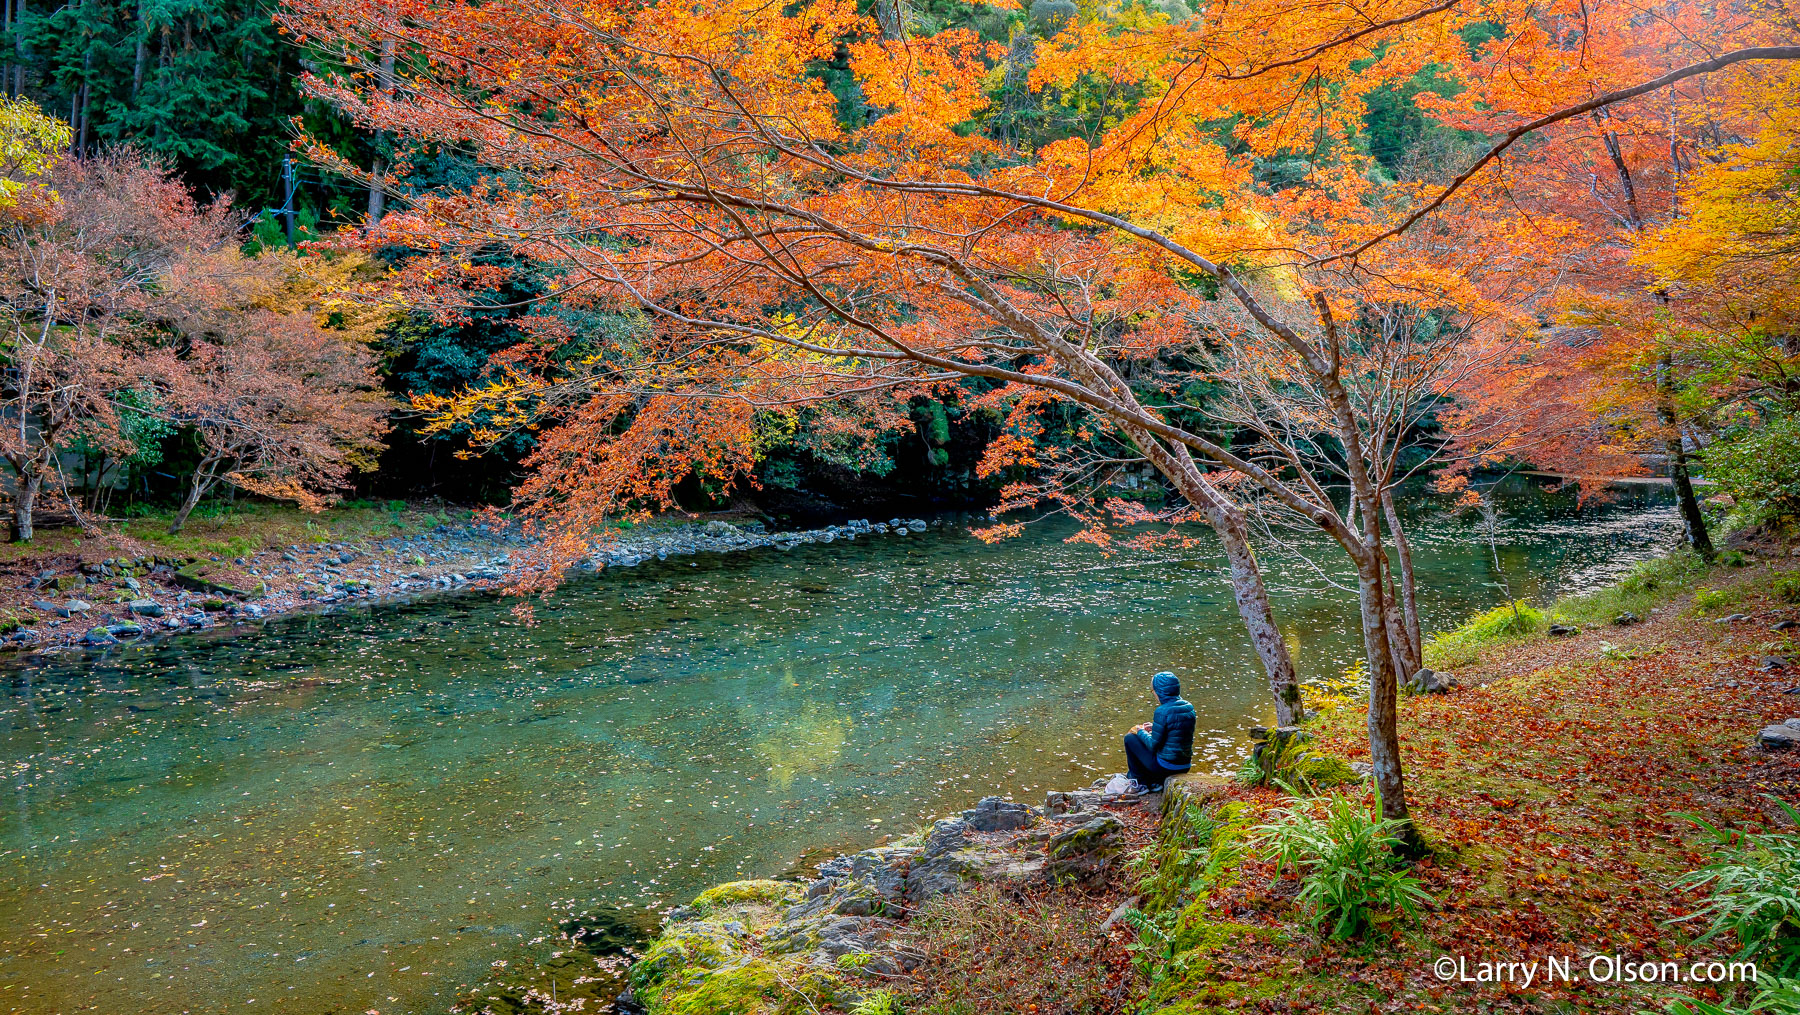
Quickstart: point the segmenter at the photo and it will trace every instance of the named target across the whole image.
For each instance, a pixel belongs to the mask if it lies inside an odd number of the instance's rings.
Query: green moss
[[[1135,957],[1147,983],[1144,1012],[1197,1014],[1268,995],[1281,989],[1266,982],[1247,984],[1214,976],[1214,955],[1231,942],[1248,937],[1268,937],[1278,932],[1217,918],[1211,906],[1214,894],[1235,884],[1252,830],[1253,813],[1243,802],[1186,802],[1166,814],[1156,842],[1134,857],[1133,865],[1142,875],[1137,887],[1144,900],[1143,913],[1133,914],[1130,921],[1141,942]]]
[[[846,983],[836,972],[812,968],[803,955],[780,960],[745,955],[721,944],[713,934],[697,933],[666,934],[631,970],[633,992],[651,1015],[777,1015],[814,1010],[839,998]],[[670,936],[681,940],[663,947]]]
[[[649,992],[703,978],[706,972],[743,959],[735,940],[718,928],[707,924],[675,924],[666,929],[632,967],[630,976],[635,991]]]
[[[779,1010],[780,981],[770,963],[758,960],[747,960],[741,963],[705,974],[692,986],[639,994],[651,1015],[746,1015]]]
[[[1286,769],[1295,776],[1295,780],[1288,780],[1297,785],[1303,783],[1315,790],[1324,789],[1359,781],[1359,777],[1350,767],[1348,763],[1339,758],[1315,753],[1308,753],[1296,758]]]
[[[718,885],[703,892],[692,901],[692,907],[704,914],[709,914],[727,906],[743,904],[782,906],[796,904],[803,896],[802,886],[789,882],[770,880],[744,880]]]
[[[1130,865],[1139,876],[1137,890],[1143,898],[1143,911],[1153,917],[1185,907],[1192,900],[1207,898],[1211,892],[1234,883],[1252,821],[1244,804],[1235,801],[1218,804],[1185,801],[1165,814],[1156,842],[1135,854]]]
[[[1314,749],[1309,734],[1297,736],[1279,735],[1263,743],[1244,760],[1237,774],[1237,781],[1250,786],[1281,785],[1302,793],[1315,793],[1337,786],[1359,781],[1359,777],[1342,759],[1322,754]]]

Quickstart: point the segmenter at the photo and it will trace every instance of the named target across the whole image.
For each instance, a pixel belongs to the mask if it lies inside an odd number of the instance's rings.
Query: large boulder
[[[1779,724],[1766,727],[1759,732],[1756,745],[1767,751],[1784,751],[1800,748],[1800,718],[1790,718]]]
[[[979,833],[1019,830],[1029,827],[1037,821],[1037,816],[1033,809],[1027,805],[1008,801],[998,795],[981,798],[975,807],[964,811],[961,816],[970,829]]]
[[[1102,815],[1075,827],[1069,828],[1052,836],[1047,845],[1045,873],[1055,880],[1083,880],[1093,877],[1109,866],[1124,849],[1124,827],[1117,817]]]
[[[1453,685],[1449,676],[1429,668],[1421,668],[1410,677],[1403,686],[1404,690],[1417,694],[1446,694]]]

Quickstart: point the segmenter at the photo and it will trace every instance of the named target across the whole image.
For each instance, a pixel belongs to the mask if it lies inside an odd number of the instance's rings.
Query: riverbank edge
[[[718,884],[665,914],[659,931],[631,964],[613,1009],[621,1015],[722,1015],[798,1011],[899,1012],[892,985],[918,971],[925,958],[911,919],[933,903],[984,886],[1010,892],[1102,891],[1119,885],[1122,862],[1147,841],[1165,794],[1108,794],[1104,776],[1085,788],[1049,792],[1041,806],[990,795],[958,814],[934,820],[912,834],[823,862],[811,881],[749,880]],[[1101,932],[1120,922],[1132,901],[1121,900]],[[1194,775],[1197,784],[1222,780]]]
[[[40,567],[0,595],[12,603],[0,625],[0,649],[26,661],[65,652],[95,652],[209,630],[238,629],[247,634],[269,620],[357,605],[396,605],[443,595],[503,592],[537,565],[524,558],[534,543],[511,527],[475,522],[375,540],[347,540],[261,549],[233,558],[141,554],[85,560],[63,558],[60,565]],[[759,522],[738,524],[721,520],[652,523],[643,529],[614,532],[588,558],[568,569],[593,571],[703,553],[740,553],[877,537],[901,538],[952,525],[946,519],[894,518],[887,521],[858,520],[813,529],[767,532]]]
[[[1295,800],[1279,791],[1196,774],[1173,781],[1166,798],[1101,800],[1099,808],[1116,816],[1148,816],[1157,842],[1115,852],[1099,868],[1123,901],[1097,930],[1122,951],[1136,951],[1142,979],[1130,1010],[1180,1015],[1249,1011],[1536,1010],[1540,1003],[1581,1011],[1635,1013],[1683,995],[1727,1001],[1742,989],[1644,987],[1624,992],[1540,983],[1535,994],[1507,983],[1444,984],[1431,963],[1444,955],[1482,956],[1507,942],[1523,950],[1613,946],[1631,955],[1627,939],[1685,947],[1697,930],[1669,923],[1697,904],[1668,885],[1703,862],[1694,826],[1672,815],[1687,812],[1729,828],[1781,827],[1768,793],[1800,800],[1800,750],[1770,750],[1758,735],[1763,726],[1800,714],[1800,570],[1800,547],[1772,546],[1715,566],[1674,555],[1648,562],[1615,585],[1541,611],[1558,622],[1470,647],[1467,637],[1445,693],[1407,695],[1400,710],[1416,813],[1433,851],[1415,870],[1435,897],[1422,919],[1382,917],[1374,940],[1332,941],[1293,902],[1293,884],[1242,848],[1255,826]],[[843,858],[812,884],[773,881],[727,882],[674,910],[628,974],[632,987],[617,1010],[655,1015],[915,1011],[924,955],[882,959],[917,947],[907,925],[928,899],[892,911],[876,933],[854,915],[830,936],[815,923],[812,949],[773,950],[795,966],[781,976],[762,972],[774,942],[819,913],[810,899],[858,907],[881,882],[861,875],[893,868],[892,849],[910,862],[951,819],[941,819],[917,835]],[[1581,718],[1595,742],[1653,727],[1669,763],[1652,784],[1637,769],[1578,798],[1600,818],[1571,828],[1554,817],[1561,789],[1552,750],[1514,746],[1515,763],[1499,774],[1475,749],[1497,732],[1488,717],[1497,711],[1525,730]],[[1329,692],[1304,727],[1319,751],[1362,771],[1367,758],[1362,709]],[[1645,826],[1630,834],[1630,866],[1607,869],[1606,896],[1568,876],[1570,850],[1601,851],[1627,819]],[[1000,846],[1011,855],[964,867],[954,889],[1041,875],[1043,857],[1021,836]],[[1131,927],[1161,913],[1175,931],[1161,954]],[[1660,722],[1605,696],[1613,691],[1662,705]],[[1040,808],[1002,802],[1045,822],[1067,794],[1052,793]],[[1521,829],[1522,843],[1484,839],[1478,828]],[[1613,716],[1603,733],[1589,713],[1591,691]],[[1208,842],[1181,839],[1193,823],[1212,828]],[[1620,689],[1604,688],[1611,670],[1622,670]],[[1175,894],[1154,904],[1141,893],[1169,891]],[[1363,783],[1348,792],[1372,798]]]

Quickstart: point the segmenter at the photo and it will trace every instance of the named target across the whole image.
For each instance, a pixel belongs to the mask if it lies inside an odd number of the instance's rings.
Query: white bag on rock
[[[1109,780],[1104,789],[1104,794],[1113,796],[1122,795],[1133,792],[1137,789],[1137,784],[1126,774],[1121,773],[1115,775]]]

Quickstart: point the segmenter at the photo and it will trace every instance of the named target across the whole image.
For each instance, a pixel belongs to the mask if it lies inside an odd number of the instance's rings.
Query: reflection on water
[[[721,879],[781,872],[811,846],[859,846],[995,791],[1031,798],[1118,769],[1117,736],[1149,714],[1148,674],[1175,669],[1199,713],[1198,765],[1231,768],[1247,728],[1269,716],[1262,679],[1241,635],[1218,559],[1206,554],[1105,557],[1047,527],[995,548],[953,531],[739,555],[685,558],[584,578],[562,592],[533,629],[514,625],[506,601],[468,597],[273,622],[252,637],[202,637],[13,669],[0,705],[0,752],[12,794],[0,817],[0,1012],[432,1012],[572,912],[609,906],[648,914]],[[1578,514],[1564,501],[1531,497],[1512,502],[1498,532],[1500,559],[1515,595],[1591,587],[1668,540],[1673,513],[1638,502]],[[1485,533],[1449,516],[1417,521],[1418,572],[1429,624],[1442,625],[1501,598]],[[1274,553],[1266,560],[1279,611],[1305,675],[1335,671],[1356,657],[1351,601],[1299,560]]]

